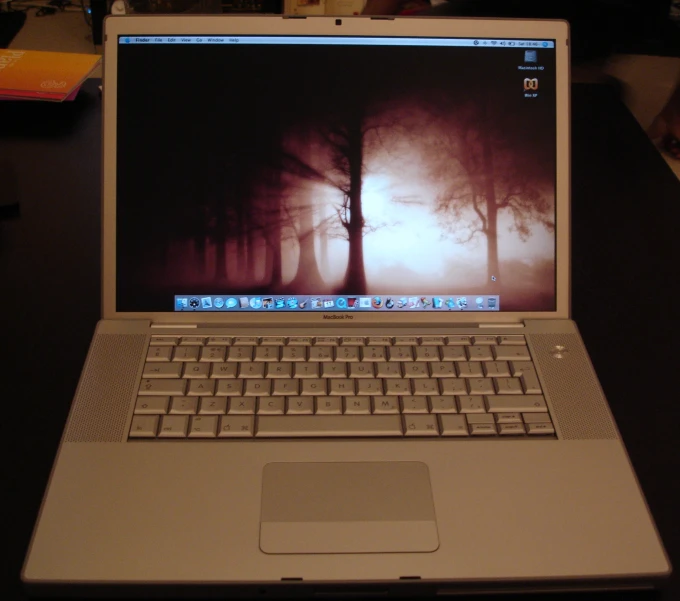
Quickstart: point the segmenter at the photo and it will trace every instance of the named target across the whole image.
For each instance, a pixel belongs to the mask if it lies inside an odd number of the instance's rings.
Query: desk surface
[[[5,373],[10,385],[2,393],[8,442],[3,477],[11,503],[5,514],[5,547],[8,551],[6,599],[23,597],[18,575],[77,381],[99,313],[100,205],[100,100],[95,81],[90,80],[75,102],[62,104],[4,103],[0,115],[0,199],[5,204],[14,198],[20,202],[19,217],[0,221],[0,310],[4,339],[0,356],[10,367]],[[677,390],[678,366],[674,352],[680,343],[677,295],[678,268],[673,258],[680,257],[676,236],[680,214],[680,185],[622,103],[608,88],[595,85],[574,85],[573,93],[572,314],[577,321],[669,554],[678,571],[680,564],[680,454],[677,441],[680,437],[680,395]],[[599,599],[680,599],[680,576],[675,574],[661,593],[643,592],[595,596]]]

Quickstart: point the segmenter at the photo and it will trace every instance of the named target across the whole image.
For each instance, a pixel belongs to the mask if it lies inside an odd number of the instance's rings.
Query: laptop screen
[[[126,312],[209,311],[553,311],[556,307],[555,248],[556,113],[554,40],[363,37],[200,36],[120,37],[118,41],[117,190],[117,310]]]

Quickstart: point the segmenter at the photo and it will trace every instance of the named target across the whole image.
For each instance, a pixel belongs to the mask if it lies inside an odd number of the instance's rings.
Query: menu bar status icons
[[[174,303],[175,311],[219,311],[263,311],[267,312],[308,310],[313,311],[436,311],[499,311],[500,296],[473,295],[410,296],[394,295],[354,296],[337,295],[319,296],[268,296],[176,295]]]

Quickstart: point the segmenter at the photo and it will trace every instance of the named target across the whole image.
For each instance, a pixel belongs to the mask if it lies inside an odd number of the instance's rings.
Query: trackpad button
[[[428,466],[421,462],[339,462],[335,463],[271,463],[264,466],[260,532],[260,547],[263,552],[273,554],[334,553],[434,552],[439,546]]]

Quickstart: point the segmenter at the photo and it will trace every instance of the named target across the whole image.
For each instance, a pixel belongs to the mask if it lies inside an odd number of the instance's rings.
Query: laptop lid
[[[568,28],[566,22],[497,20],[241,17],[117,17],[106,19],[104,107],[103,308],[104,318],[148,318],[166,323],[352,324],[516,323],[528,318],[564,318],[569,316],[569,183]]]

